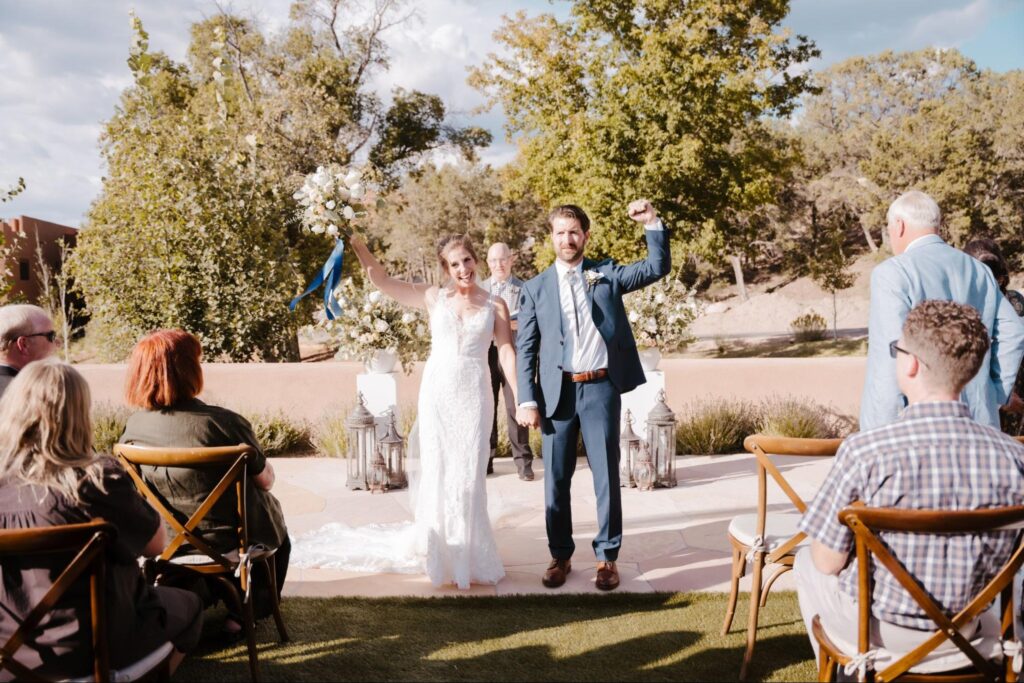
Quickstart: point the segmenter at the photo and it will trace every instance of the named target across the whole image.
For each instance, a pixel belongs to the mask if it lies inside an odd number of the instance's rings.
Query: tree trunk
[[[836,290],[832,290],[833,316],[833,331],[834,341],[838,341],[837,314],[837,294]]]
[[[879,247],[874,240],[869,227],[865,221],[862,218],[859,222],[862,228],[863,233],[871,252],[873,253],[877,252]]]
[[[744,301],[749,299],[746,287],[740,258],[736,255],[730,255],[729,260],[732,265],[735,279],[739,294]]]

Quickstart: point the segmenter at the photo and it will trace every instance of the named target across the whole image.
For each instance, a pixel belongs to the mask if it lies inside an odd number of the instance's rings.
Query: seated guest
[[[830,473],[799,524],[813,542],[797,554],[794,568],[801,611],[808,630],[816,613],[829,636],[850,643],[857,643],[857,563],[849,562],[854,533],[837,519],[837,513],[858,499],[869,507],[916,509],[967,510],[1024,504],[1024,447],[998,430],[973,420],[967,406],[959,400],[960,392],[981,367],[989,348],[989,335],[976,310],[966,305],[933,300],[921,303],[907,315],[900,337],[889,346],[895,356],[898,385],[910,403],[896,423],[851,435],[840,447]],[[881,533],[882,541],[950,616],[958,612],[996,574],[1015,549],[1015,531],[975,535],[936,536]],[[903,653],[921,644],[934,630],[934,624],[889,571],[877,563],[874,570],[872,646]]]
[[[1009,302],[1001,293],[993,275],[983,264],[947,244],[940,236],[941,212],[934,200],[925,193],[910,190],[891,203],[887,214],[889,242],[895,255],[873,269],[871,279],[866,380],[861,401],[860,428],[868,430],[894,422],[907,401],[897,387],[893,361],[887,345],[898,336],[907,314],[916,304],[929,299],[952,301],[973,306],[978,312],[992,339],[990,353],[984,358],[979,372],[965,385],[963,397],[973,417],[980,423],[999,428],[999,408],[1009,400],[1024,352],[1024,324]]]
[[[6,390],[0,408],[0,524],[5,530],[83,523],[102,517],[118,531],[107,558],[106,601],[110,665],[116,669],[133,663],[169,641],[175,646],[172,667],[198,642],[202,623],[202,601],[194,594],[177,588],[147,585],[136,562],[139,556],[155,556],[165,547],[166,537],[158,515],[136,491],[130,478],[114,459],[93,454],[89,388],[83,377],[70,366],[51,359],[27,364]],[[90,636],[91,611],[86,577],[81,579],[82,586],[65,594],[66,602],[50,612],[17,656],[18,661],[42,675],[57,678],[82,676],[92,671]],[[0,566],[0,642],[5,642],[70,562],[65,556],[47,560],[4,558]]]
[[[201,346],[196,337],[182,330],[159,330],[148,335],[138,342],[130,357],[126,387],[126,403],[142,409],[129,417],[120,443],[162,447],[210,447],[249,444],[257,450],[257,457],[249,472],[248,489],[246,493],[249,542],[278,549],[275,558],[278,597],[285,579],[291,547],[280,503],[270,492],[274,482],[273,468],[264,455],[248,421],[230,410],[206,404],[197,398],[202,389]],[[143,467],[144,478],[165,500],[168,507],[182,514],[183,521],[193,514],[218,484],[225,472],[205,469]],[[234,527],[236,501],[234,495],[224,494],[199,527],[213,547],[226,551],[236,547],[237,538]],[[254,584],[253,602],[255,617],[262,618],[271,615],[272,603],[265,580]],[[241,630],[237,618],[232,616],[225,627],[232,633]]]
[[[56,348],[56,334],[53,324],[45,310],[37,306],[26,304],[13,304],[0,307],[0,396],[4,393],[7,386],[24,366],[31,362],[45,358],[53,354]]]
[[[1024,318],[1024,296],[1019,292],[1008,288],[1010,276],[1009,267],[998,244],[993,239],[981,238],[967,242],[963,251],[987,266],[991,270],[1002,293],[1011,304],[1018,315]],[[1024,434],[1024,402],[1021,398],[1024,394],[1024,368],[1018,370],[1013,396],[1001,411],[1001,424],[1004,432],[1015,435]]]

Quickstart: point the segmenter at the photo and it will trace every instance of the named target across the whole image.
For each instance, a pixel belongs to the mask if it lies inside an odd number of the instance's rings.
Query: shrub
[[[125,406],[102,402],[93,405],[91,416],[93,427],[93,448],[96,453],[110,455],[114,446],[124,432],[127,420],[133,411]]]
[[[718,399],[713,401],[692,403],[682,411],[677,428],[677,452],[683,454],[697,454],[706,455],[741,452],[744,438],[757,430],[759,414],[759,406],[748,401],[733,399]]]
[[[824,317],[819,314],[816,311],[812,310],[790,321],[790,327],[793,332],[795,341],[799,342],[818,341],[823,340],[826,336],[828,324]]]
[[[338,411],[325,414],[314,430],[314,445],[318,453],[330,457],[347,458],[348,439],[345,419],[351,410],[351,406],[347,406]]]
[[[757,431],[766,435],[793,438],[837,438],[850,432],[836,416],[823,406],[794,398],[788,397],[768,399],[762,404],[758,422]]]
[[[271,457],[312,451],[313,445],[309,427],[305,422],[292,420],[281,412],[276,413],[265,413],[249,414],[245,416],[252,425],[254,433],[266,456]]]

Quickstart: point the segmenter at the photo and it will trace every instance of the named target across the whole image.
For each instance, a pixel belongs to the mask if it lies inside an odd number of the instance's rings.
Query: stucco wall
[[[866,359],[862,357],[841,358],[777,359],[664,359],[659,368],[666,372],[666,386],[670,406],[678,412],[690,401],[722,397],[760,399],[774,395],[802,397],[831,407],[842,414],[858,414]],[[263,364],[204,364],[205,388],[202,397],[206,401],[243,411],[262,412],[281,411],[294,418],[318,421],[326,412],[352,405],[355,399],[356,375],[363,371],[361,364],[346,362],[323,362],[317,363]],[[122,403],[125,365],[82,364],[77,366],[90,383],[94,402]],[[396,372],[400,404],[415,404],[421,372],[418,366],[410,376]]]

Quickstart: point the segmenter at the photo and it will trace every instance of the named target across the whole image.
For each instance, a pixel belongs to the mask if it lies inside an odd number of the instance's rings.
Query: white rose
[[[368,313],[372,310],[372,306],[368,303],[365,303],[362,308],[362,309],[364,313]]]
[[[630,311],[628,315],[628,319],[630,323],[636,323],[639,319],[639,314],[635,311]]]
[[[373,304],[377,304],[381,299],[382,295],[379,291],[374,291],[369,293],[368,297],[369,301]]]
[[[386,332],[390,329],[390,325],[384,320],[378,319],[374,324],[374,328],[379,332]]]
[[[334,224],[329,224],[326,229],[326,233],[331,236],[335,236],[335,237],[339,234],[339,230],[338,226]]]
[[[362,199],[365,193],[365,188],[361,183],[357,183],[349,188],[350,198],[357,201]]]
[[[355,212],[351,206],[345,205],[342,212],[345,218],[350,221],[355,218]]]
[[[322,234],[325,229],[323,225],[319,224],[314,224],[310,229],[312,233],[318,234]]]
[[[654,299],[657,304],[663,304],[665,300],[665,296],[663,293],[659,292],[660,293],[657,293]]]
[[[417,336],[424,336],[426,332],[426,329],[423,323],[419,323],[416,327],[415,332]]]
[[[403,313],[401,320],[402,323],[407,325],[411,323],[416,318],[410,313]]]
[[[341,201],[348,201],[350,197],[350,193],[348,189],[344,187],[338,187],[335,194],[339,197]]]
[[[337,203],[333,200],[329,200],[325,205],[327,209],[334,209]]]
[[[371,324],[371,319],[369,315],[365,315],[361,317],[360,322],[365,326],[369,327]]]
[[[348,188],[352,188],[359,183],[361,179],[361,175],[359,171],[353,169],[348,172],[343,181]]]

